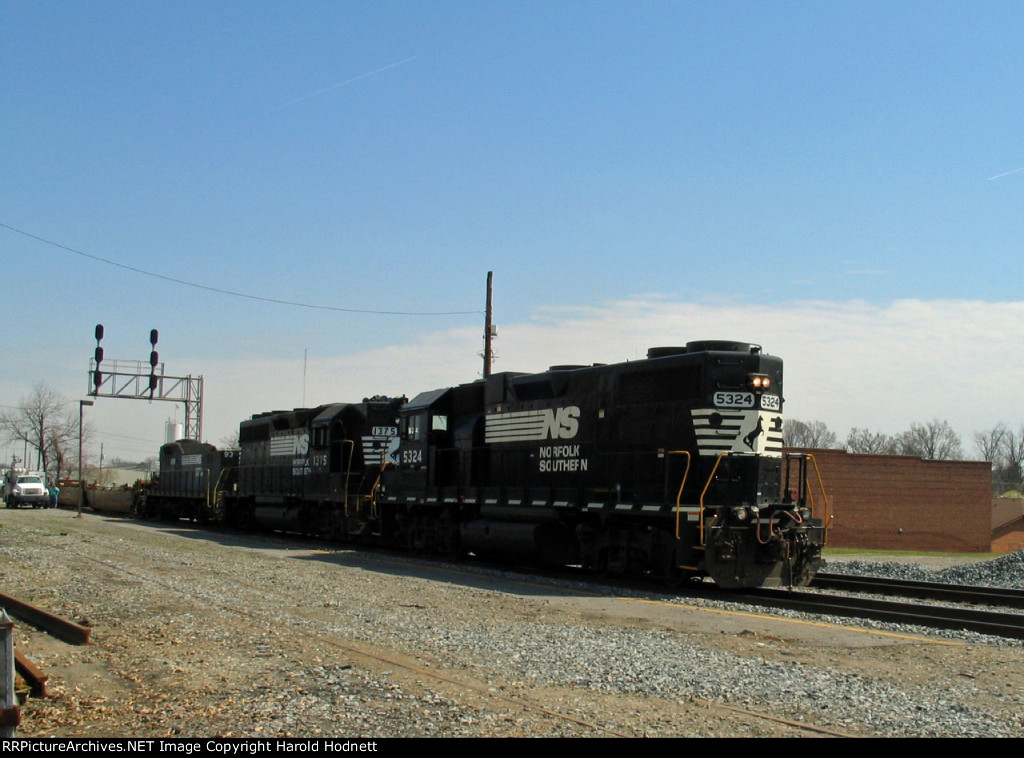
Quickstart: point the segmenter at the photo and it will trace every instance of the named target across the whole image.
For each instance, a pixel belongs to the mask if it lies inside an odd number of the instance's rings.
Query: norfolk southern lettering
[[[544,472],[586,472],[589,467],[588,459],[580,457],[580,444],[572,445],[542,446],[539,451],[539,471]]]
[[[488,414],[485,422],[487,443],[534,441],[549,439],[571,439],[577,436],[579,429],[580,408],[575,406],[550,409]]]

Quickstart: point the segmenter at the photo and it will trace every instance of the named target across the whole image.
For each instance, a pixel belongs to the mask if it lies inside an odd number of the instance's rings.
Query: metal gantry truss
[[[202,413],[203,377],[165,375],[163,363],[154,366],[140,361],[114,360],[103,360],[101,368],[102,374],[100,386],[94,386],[94,377],[97,366],[95,359],[90,359],[87,395],[97,397],[103,397],[167,401],[185,404],[185,438],[202,441]],[[156,375],[156,387],[150,391],[150,374]]]

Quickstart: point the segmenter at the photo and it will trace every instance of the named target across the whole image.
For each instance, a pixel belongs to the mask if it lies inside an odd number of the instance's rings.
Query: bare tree
[[[236,428],[232,434],[221,437],[219,441],[220,447],[223,450],[240,450],[239,432]]]
[[[1001,432],[1000,443],[997,454],[991,459],[993,463],[993,480],[1002,490],[1015,489],[1020,489],[1024,481],[1024,425],[1016,431],[1000,424]]]
[[[1003,455],[1002,463],[1008,476],[1012,477],[1017,483],[1021,483],[1024,478],[1024,425],[1017,432],[1007,429],[1003,439],[1002,451]]]
[[[855,427],[850,430],[843,447],[850,453],[869,454],[896,454],[898,450],[897,440],[892,437],[881,432],[873,432],[869,430]]]
[[[947,421],[940,421],[936,419],[925,424],[912,423],[909,430],[898,436],[898,448],[900,453],[904,455],[914,455],[929,459],[953,460],[962,458],[963,454],[960,439]]]
[[[1004,424],[1000,424],[989,430],[973,434],[974,445],[981,459],[998,465],[1003,452],[1003,448],[1008,430]]]
[[[993,491],[997,494],[1010,490],[1019,490],[1024,482],[1024,425],[1017,432],[1001,423],[992,429],[976,433],[973,438],[976,449],[982,459],[991,462],[993,473]]]
[[[31,394],[22,399],[16,407],[0,413],[0,433],[8,442],[24,442],[36,452],[39,468],[49,472],[51,460],[63,460],[65,445],[72,436],[77,436],[77,420],[69,410],[69,403],[67,399],[44,383],[35,384]],[[26,461],[26,468],[31,465]]]
[[[803,422],[798,420],[787,420],[784,425],[784,445],[792,447],[826,449],[837,447],[837,438],[834,432],[830,431],[825,423],[820,421]]]

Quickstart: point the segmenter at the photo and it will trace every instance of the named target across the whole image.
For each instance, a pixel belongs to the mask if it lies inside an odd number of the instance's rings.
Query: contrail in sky
[[[282,107],[300,102],[323,94],[330,91],[378,74],[405,64],[415,59],[416,55],[412,57],[393,63],[383,67],[363,74],[298,98],[284,103]]]
[[[989,177],[985,180],[989,181],[1011,175],[1019,172],[1024,171],[1024,166],[1016,169]]]

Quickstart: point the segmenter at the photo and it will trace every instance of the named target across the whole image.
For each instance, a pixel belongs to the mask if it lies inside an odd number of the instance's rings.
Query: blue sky
[[[105,323],[107,356],[146,359],[149,328],[159,328],[166,371],[206,377],[205,435],[215,443],[251,412],[386,393],[408,394],[477,377],[486,271],[494,270],[499,370],[540,370],[552,363],[632,360],[650,345],[717,337],[756,341],[787,360],[787,414],[825,422],[842,435],[855,424],[897,433],[914,421],[948,418],[964,436],[1000,422],[1024,422],[1015,392],[1024,378],[1021,259],[1024,228],[1024,64],[1019,41],[1024,5],[1007,2],[93,2],[0,2],[0,140],[0,228],[6,356],[0,363],[0,405],[14,405],[42,380],[76,400],[84,391],[94,323]],[[172,406],[101,399],[89,413],[110,454],[141,458],[159,443]],[[174,283],[168,279],[313,307],[296,307]]]

